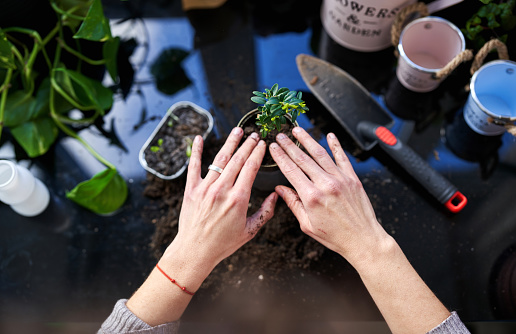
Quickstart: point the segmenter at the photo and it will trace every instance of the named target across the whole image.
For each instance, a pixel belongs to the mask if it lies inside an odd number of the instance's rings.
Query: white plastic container
[[[29,170],[8,160],[0,160],[0,201],[11,206],[14,211],[21,215],[29,217],[36,216],[45,210],[49,203],[50,197],[49,192],[45,185],[38,179],[33,176]]]
[[[172,175],[164,175],[160,173],[152,168],[148,166],[147,161],[145,155],[145,151],[148,146],[150,146],[160,129],[168,120],[169,116],[179,109],[184,108],[190,108],[197,113],[203,115],[207,119],[208,123],[208,128],[202,135],[204,141],[211,132],[213,130],[214,122],[212,115],[208,111],[201,107],[191,102],[187,101],[181,101],[172,105],[162,119],[148,138],[140,150],[139,155],[139,161],[142,167],[147,171],[153,174],[162,179],[167,180],[171,180],[181,176],[186,169],[188,165],[189,160],[188,158],[182,168]]]

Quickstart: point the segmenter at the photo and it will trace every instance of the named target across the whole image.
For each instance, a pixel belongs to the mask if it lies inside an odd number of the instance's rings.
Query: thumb
[[[310,221],[308,215],[300,198],[295,190],[285,186],[276,186],[275,190],[278,194],[285,202],[289,208],[297,218],[301,226],[308,226]]]
[[[253,238],[265,223],[273,217],[274,213],[275,206],[278,198],[278,196],[274,191],[265,199],[261,206],[259,210],[251,216],[247,218],[247,224],[246,228],[249,235],[249,239]]]

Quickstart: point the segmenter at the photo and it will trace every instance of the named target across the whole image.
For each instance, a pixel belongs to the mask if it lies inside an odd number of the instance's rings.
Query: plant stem
[[[72,130],[62,123],[58,114],[56,113],[54,105],[54,99],[55,91],[52,86],[50,89],[50,98],[49,105],[52,117],[57,126],[66,134],[71,137],[79,141],[97,160],[112,170],[116,170],[116,167],[104,158],[91,147],[85,140]]]
[[[85,140],[72,130],[62,123],[59,114],[56,112],[54,103],[56,90],[54,86],[58,84],[55,79],[55,71],[52,69],[50,77],[51,82],[49,98],[49,105],[50,113],[52,118],[56,124],[64,133],[80,142],[97,160],[106,166],[111,169],[116,170],[115,166],[105,159],[90,146]],[[54,61],[54,68],[56,68],[59,63],[62,48],[60,44],[58,43],[56,50]],[[61,29],[59,30],[61,39],[63,38]],[[58,26],[61,26],[61,21],[59,21]]]
[[[80,59],[92,65],[102,65],[106,63],[105,59],[98,60],[94,60],[87,57],[82,54],[76,50],[67,45],[63,40],[59,39],[58,40],[58,41],[63,48],[68,52]]]
[[[82,21],[86,18],[84,17],[72,14],[74,12],[79,9],[83,7],[90,6],[92,2],[90,1],[84,4],[80,4],[75,6],[71,8],[67,11],[62,10],[55,2],[56,1],[51,1],[51,5],[56,12],[62,15],[64,20],[69,17],[70,18]]]
[[[8,68],[6,76],[4,82],[0,88],[2,93],[0,101],[0,138],[1,140],[1,136],[3,127],[4,114],[6,101],[10,83],[13,71],[13,69]]]

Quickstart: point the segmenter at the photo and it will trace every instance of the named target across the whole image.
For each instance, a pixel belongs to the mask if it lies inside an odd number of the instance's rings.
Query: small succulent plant
[[[262,105],[258,107],[259,114],[256,123],[260,128],[261,137],[265,138],[269,132],[275,128],[279,131],[281,129],[281,125],[287,123],[287,115],[290,115],[292,123],[294,123],[299,115],[309,110],[302,98],[302,92],[290,91],[287,87],[280,88],[276,82],[270,89],[267,89],[263,92],[257,91],[253,91],[254,96],[250,99],[255,103]]]
[[[157,141],[157,145],[155,146],[151,146],[150,149],[153,153],[156,153],[160,151],[162,147],[163,143],[163,139],[161,138],[160,137]]]

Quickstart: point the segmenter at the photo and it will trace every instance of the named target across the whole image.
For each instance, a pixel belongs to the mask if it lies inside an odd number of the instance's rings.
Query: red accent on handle
[[[379,126],[375,131],[376,136],[383,142],[388,145],[390,146],[394,146],[397,142],[397,138],[386,128],[382,126]]]
[[[467,203],[467,199],[463,194],[458,191],[445,203],[445,205],[451,212],[456,213],[460,211],[464,208]]]

